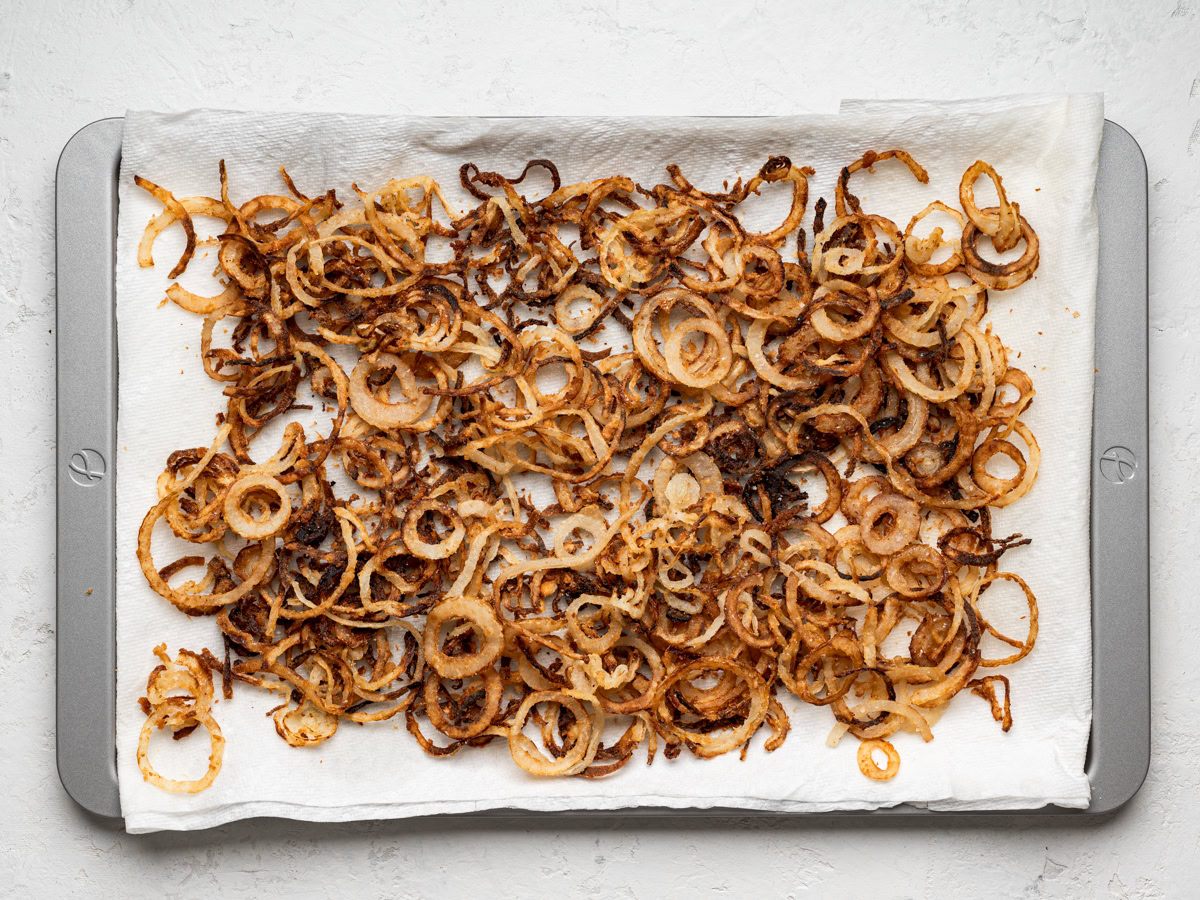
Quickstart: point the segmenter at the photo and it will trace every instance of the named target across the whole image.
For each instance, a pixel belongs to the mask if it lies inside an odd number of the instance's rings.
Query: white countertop
[[[5,1],[0,8],[0,374],[5,423],[0,432],[0,530],[6,546],[0,570],[0,672],[4,776],[0,784],[0,898],[59,896],[183,897],[468,896],[496,892],[564,897],[779,896],[1166,898],[1189,895],[1200,842],[1200,691],[1195,680],[1200,538],[1193,515],[1200,501],[1196,461],[1200,424],[1195,230],[1200,223],[1200,5],[1192,0],[1104,4],[1021,2],[964,7],[946,0],[837,4],[801,13],[782,3],[532,3],[498,13],[490,2],[380,3],[373,12],[351,15],[338,3],[174,3]],[[328,825],[257,820],[201,833],[132,836],[76,807],[58,784],[54,754],[54,172],[58,153],[78,127],[129,108],[183,109],[197,106],[442,114],[773,114],[833,110],[840,96],[969,96],[1036,91],[1105,91],[1107,116],[1130,130],[1147,154],[1150,184],[1152,492],[1154,753],[1147,783],[1126,809],[1104,822],[1064,824],[1028,816],[995,823],[629,819],[515,822],[444,820]],[[1168,479],[1166,462],[1191,461]]]

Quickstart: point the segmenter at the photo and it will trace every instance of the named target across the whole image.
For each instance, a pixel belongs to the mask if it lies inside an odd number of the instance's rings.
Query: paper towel
[[[846,104],[841,114],[760,119],[432,118],[200,111],[176,114],[130,111],[126,117],[120,184],[117,281],[120,410],[118,422],[117,753],[122,809],[129,832],[202,828],[254,815],[333,822],[509,807],[534,810],[717,807],[793,812],[875,808],[907,801],[947,810],[1087,805],[1090,789],[1082,769],[1090,725],[1089,457],[1098,233],[1093,186],[1103,117],[1099,95],[957,103]],[[743,763],[734,753],[706,762],[683,755],[645,767],[641,754],[615,776],[599,780],[535,778],[514,766],[503,742],[444,760],[428,758],[396,721],[362,727],[344,723],[335,738],[314,748],[293,749],[278,738],[266,713],[277,697],[245,686],[213,709],[228,742],[222,771],[211,788],[197,795],[167,794],[141,780],[134,753],[144,716],[138,707],[155,646],[220,649],[220,635],[212,618],[188,619],[148,587],[135,560],[137,526],[155,499],[155,479],[172,449],[209,443],[224,399],[199,360],[200,319],[160,300],[182,240],[173,228],[160,237],[153,269],[139,269],[135,250],[147,220],[162,207],[132,183],[137,173],[183,196],[217,192],[217,160],[226,159],[234,198],[281,190],[278,167],[282,162],[302,190],[379,185],[389,178],[430,173],[462,209],[472,204],[457,183],[458,166],[472,160],[485,169],[518,172],[529,157],[552,157],[567,183],[621,171],[647,186],[664,180],[664,165],[675,161],[701,190],[753,175],[770,154],[815,167],[807,226],[816,197],[829,198],[840,168],[868,149],[907,148],[930,172],[930,184],[920,185],[894,163],[854,177],[854,189],[866,207],[904,222],[933,198],[954,202],[961,173],[979,157],[992,163],[1042,240],[1038,276],[1015,291],[994,294],[989,319],[1035,381],[1038,397],[1026,417],[1044,451],[1040,477],[1030,496],[996,515],[996,533],[1022,532],[1035,542],[1006,554],[1005,566],[1023,575],[1039,596],[1042,629],[1032,655],[1004,671],[1012,679],[1014,728],[1003,735],[981,699],[961,696],[937,725],[932,744],[900,733],[901,772],[892,782],[870,782],[857,771],[854,740],[829,750],[823,743],[832,721],[828,711],[788,701],[793,728],[782,749],[766,755],[758,738]],[[786,196],[750,200],[762,221],[783,216]],[[200,733],[183,742],[202,757]],[[174,557],[157,542],[160,563]]]

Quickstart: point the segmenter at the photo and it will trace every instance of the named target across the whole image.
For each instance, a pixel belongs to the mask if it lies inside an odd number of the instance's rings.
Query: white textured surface
[[[370,15],[333,14],[331,4],[281,3],[244,12],[242,3],[185,5],[10,2],[0,8],[0,325],[5,426],[0,435],[0,524],[7,550],[0,572],[0,683],[5,685],[4,781],[0,788],[0,896],[119,895],[123,897],[325,895],[327,889],[357,896],[473,895],[485,883],[562,896],[651,897],[683,892],[838,897],[867,889],[880,896],[936,898],[976,893],[990,896],[1154,898],[1188,896],[1200,839],[1197,694],[1189,679],[1200,626],[1192,614],[1200,544],[1191,519],[1200,491],[1193,466],[1153,483],[1153,621],[1155,751],[1148,783],[1126,810],[1107,822],[1069,827],[1030,817],[1000,824],[707,821],[494,823],[447,821],[345,825],[250,822],[198,834],[133,837],[78,810],[58,786],[53,751],[53,173],[58,151],[79,125],[129,108],[210,106],[430,113],[778,113],[826,110],[843,94],[958,96],[1041,89],[1106,91],[1106,114],[1129,129],[1147,152],[1151,186],[1151,404],[1153,463],[1193,459],[1200,421],[1195,332],[1200,303],[1186,265],[1200,216],[1200,12],[1186,0],[1130,5],[1007,3],[999,19],[940,0],[908,5],[870,2],[795,13],[784,5],[682,4],[594,6],[567,14],[568,4],[531,4],[529,14],[456,4],[382,4]],[[851,66],[815,45],[844,26],[858,34]],[[336,60],[352,48],[367,67]]]

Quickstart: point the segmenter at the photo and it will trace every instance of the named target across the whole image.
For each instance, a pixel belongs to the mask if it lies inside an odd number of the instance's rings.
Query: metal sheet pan
[[[61,153],[57,173],[57,756],[59,775],[68,793],[87,810],[109,817],[121,816],[115,762],[115,532],[117,372],[115,309],[115,249],[122,118],[93,122],[74,135]],[[1101,239],[1097,310],[1095,403],[1092,434],[1091,525],[1093,664],[1093,719],[1086,768],[1092,787],[1092,803],[1085,811],[1048,807],[1037,812],[1068,820],[1111,813],[1134,796],[1146,776],[1150,754],[1147,301],[1147,175],[1144,157],[1132,136],[1113,122],[1105,122],[1097,184]],[[1010,815],[1014,812],[937,813],[905,804],[869,812],[800,815],[913,816]],[[670,811],[645,809],[622,811],[619,815],[747,814],[739,810]],[[544,817],[572,813],[523,813]],[[577,813],[611,817],[616,813]]]

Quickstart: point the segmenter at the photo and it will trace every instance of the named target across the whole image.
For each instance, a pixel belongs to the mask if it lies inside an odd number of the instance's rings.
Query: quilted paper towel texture
[[[260,814],[330,822],[511,807],[531,810],[722,807],[791,812],[873,808],[908,801],[946,810],[1086,806],[1090,793],[1083,767],[1091,716],[1088,486],[1098,232],[1093,189],[1104,112],[1099,95],[946,104],[907,102],[844,106],[841,114],[760,119],[495,119],[279,114],[202,110],[176,114],[131,111],[126,116],[119,198],[117,285],[120,408],[118,424],[117,755],[122,807],[128,830],[197,829]],[[646,767],[638,757],[613,777],[598,780],[534,778],[513,765],[503,741],[444,760],[428,758],[396,721],[365,727],[344,724],[334,739],[312,749],[289,748],[264,715],[277,697],[239,684],[235,698],[213,709],[228,742],[222,771],[210,789],[198,795],[169,795],[143,782],[133,754],[144,717],[138,706],[156,646],[220,649],[215,621],[184,616],[147,586],[135,558],[137,527],[155,499],[155,480],[171,450],[210,443],[224,399],[198,359],[201,319],[161,301],[181,238],[169,228],[156,245],[156,268],[139,269],[135,252],[144,226],[162,207],[132,182],[137,173],[169,188],[178,196],[217,193],[217,160],[225,158],[235,199],[282,189],[277,167],[283,163],[303,191],[378,185],[392,177],[432,174],[460,210],[473,204],[456,180],[461,163],[515,173],[532,157],[551,157],[568,183],[620,172],[645,185],[664,180],[666,163],[676,162],[702,190],[753,174],[769,156],[780,154],[814,168],[806,228],[817,196],[832,199],[837,172],[866,149],[906,148],[930,171],[930,184],[920,185],[891,163],[856,177],[854,189],[867,207],[904,223],[933,198],[954,203],[961,173],[978,158],[992,162],[1042,240],[1037,277],[1014,291],[994,294],[989,319],[1035,381],[1038,398],[1025,417],[1043,448],[1041,475],[1032,494],[997,515],[997,532],[1021,531],[1035,541],[1006,555],[1005,566],[1022,574],[1039,596],[1042,626],[1034,653],[1011,669],[1015,727],[1004,736],[981,700],[964,696],[951,705],[928,745],[909,733],[896,736],[902,773],[889,783],[870,782],[857,771],[854,740],[826,748],[831,716],[784,695],[794,727],[782,749],[766,755],[757,739],[744,763],[733,754],[706,762],[684,755]],[[779,195],[750,201],[764,224],[787,207]]]

